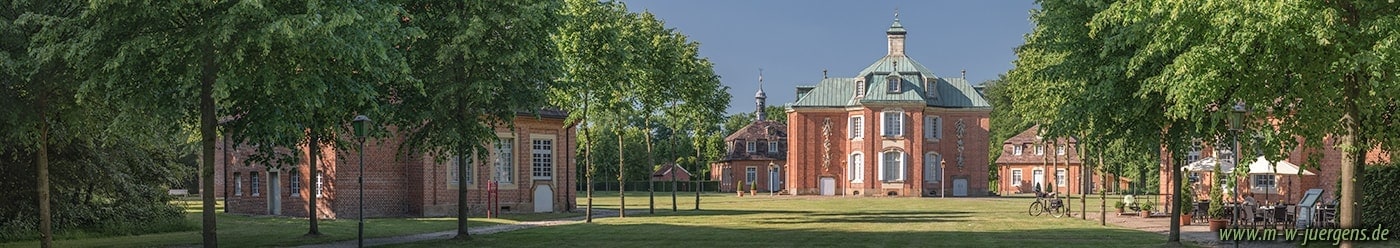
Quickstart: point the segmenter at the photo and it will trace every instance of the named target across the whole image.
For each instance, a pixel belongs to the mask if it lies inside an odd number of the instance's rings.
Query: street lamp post
[[[1230,129],[1234,134],[1233,138],[1234,147],[1232,157],[1235,167],[1233,170],[1237,170],[1240,165],[1239,153],[1240,153],[1238,138],[1239,134],[1243,131],[1243,118],[1246,111],[1246,108],[1243,102],[1237,102],[1230,112],[1228,118]],[[1238,228],[1239,215],[1241,204],[1237,203],[1233,212],[1232,225],[1234,228]],[[1235,186],[1233,189],[1234,192],[1233,197],[1239,197],[1238,182],[1238,178],[1233,178]],[[1239,242],[1238,239],[1234,241],[1235,247],[1239,247]]]
[[[357,238],[357,247],[364,247],[363,239],[364,221],[363,207],[364,203],[364,152],[365,135],[367,131],[366,126],[370,119],[364,115],[358,115],[353,120],[352,124],[354,131],[354,133],[359,142],[359,147],[360,155],[358,180],[359,192]]]
[[[945,183],[943,179],[946,166],[946,160],[940,160],[939,173],[937,179],[940,185],[940,192],[939,194],[940,198],[946,198],[946,187]]]
[[[770,192],[770,196],[773,196],[774,190],[773,191],[773,186],[776,182],[776,164],[772,162],[770,162],[767,171],[771,172],[769,173],[769,179],[770,179],[767,186]]]

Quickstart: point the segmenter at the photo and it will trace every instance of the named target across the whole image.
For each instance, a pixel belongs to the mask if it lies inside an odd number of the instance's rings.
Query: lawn
[[[355,239],[357,224],[356,219],[328,220],[320,220],[319,227],[323,235],[318,237],[303,237],[308,228],[308,221],[303,218],[273,217],[267,216],[250,216],[220,213],[218,217],[218,237],[221,247],[251,247],[288,246],[323,243]],[[202,223],[197,202],[176,202],[177,205],[189,207],[186,218],[196,227],[193,231],[176,232],[141,235],[93,238],[65,239],[62,235],[55,242],[55,247],[161,247],[199,244],[201,237],[197,227]],[[372,218],[365,220],[365,234],[366,238],[397,236],[451,230],[456,228],[456,218]],[[552,213],[550,214],[527,214],[509,215],[493,219],[471,218],[469,224],[470,228],[527,221],[563,218],[581,215],[577,213]],[[38,241],[0,243],[0,247],[38,247]]]
[[[956,198],[818,197],[737,197],[727,194],[708,194],[702,201],[702,211],[692,211],[694,195],[681,195],[680,212],[670,212],[670,194],[657,195],[657,214],[637,214],[624,218],[602,218],[593,223],[536,228],[498,234],[474,236],[474,240],[464,242],[447,240],[406,244],[400,247],[433,247],[466,245],[488,247],[668,247],[698,245],[710,247],[805,247],[814,246],[867,247],[988,247],[1159,247],[1166,242],[1164,235],[1108,226],[1076,218],[1030,217],[1025,212],[1030,198]],[[647,209],[646,193],[628,192],[627,209]],[[594,204],[601,208],[616,208],[619,201],[615,192],[600,193]]]

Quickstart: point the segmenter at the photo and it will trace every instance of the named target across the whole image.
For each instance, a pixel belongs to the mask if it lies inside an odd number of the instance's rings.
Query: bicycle
[[[1037,193],[1037,199],[1031,203],[1028,210],[1028,214],[1031,216],[1038,216],[1044,213],[1049,213],[1055,217],[1063,217],[1065,213],[1064,206],[1062,200],[1056,197],[1056,193]]]

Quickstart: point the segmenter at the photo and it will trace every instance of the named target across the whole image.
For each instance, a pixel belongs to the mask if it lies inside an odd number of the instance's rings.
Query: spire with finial
[[[755,95],[756,103],[756,117],[755,121],[766,121],[765,107],[766,109],[766,95],[762,88],[763,80],[763,73],[761,68],[759,68],[759,75],[758,79],[759,85],[759,89]]]
[[[828,71],[825,67],[822,71],[823,73],[823,79],[829,78],[828,77]]]
[[[895,8],[894,21],[886,32],[889,46],[887,56],[903,56],[905,53],[905,48],[904,41],[907,32],[900,22],[899,17],[898,8]]]
[[[961,72],[961,77],[965,79],[966,78],[966,74],[967,70],[966,69],[962,69]]]

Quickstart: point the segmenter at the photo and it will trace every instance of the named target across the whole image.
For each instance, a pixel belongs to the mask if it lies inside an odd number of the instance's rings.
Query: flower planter
[[[1116,214],[1120,216],[1124,215],[1124,209],[1122,208],[1117,208],[1116,210]]]
[[[744,195],[744,191],[740,190],[736,190],[737,196],[739,197],[743,197]]]
[[[1139,213],[1140,217],[1145,218],[1146,218],[1150,217],[1151,213],[1150,211],[1140,211]]]
[[[1210,232],[1217,232],[1228,224],[1228,220],[1222,219],[1213,219],[1209,220],[1209,228]]]
[[[1193,215],[1191,214],[1182,214],[1180,217],[1180,225],[1185,226],[1189,225],[1191,224]]]
[[[757,195],[757,191],[755,190],[750,190],[750,195],[754,195],[755,196]]]

